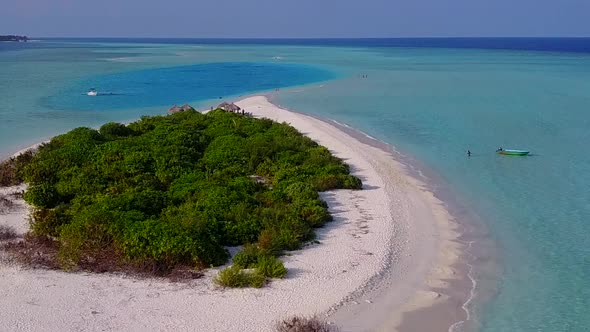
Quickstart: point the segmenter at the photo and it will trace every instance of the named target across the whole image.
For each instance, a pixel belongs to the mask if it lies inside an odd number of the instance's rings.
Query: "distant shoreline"
[[[0,42],[28,42],[29,40],[30,39],[26,36],[10,35],[0,35]]]
[[[590,54],[590,36],[550,37],[530,37],[523,36],[519,37],[405,37],[353,38],[214,38],[156,38],[134,37],[93,37],[89,38],[79,37],[63,37],[41,38],[42,40],[53,41],[129,43],[181,44],[210,45],[228,44],[241,45],[265,45],[269,43],[276,45],[295,45],[343,47],[356,46],[363,47],[428,48],[488,50],[522,51]]]

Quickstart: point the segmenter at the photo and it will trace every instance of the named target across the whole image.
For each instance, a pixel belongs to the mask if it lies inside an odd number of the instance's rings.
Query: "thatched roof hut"
[[[219,105],[218,104],[218,108],[229,112],[238,112],[242,109],[240,107],[233,103],[230,103],[224,102]]]
[[[184,104],[184,105],[180,107],[176,105],[175,105],[168,110],[168,113],[172,114],[174,113],[183,112],[181,111],[195,110],[193,107],[188,104]]]
[[[183,111],[183,109],[182,108],[177,106],[178,105],[175,105],[169,109],[168,112],[169,113],[171,114]]]
[[[225,110],[226,108],[226,107],[230,106],[230,104],[226,102],[224,102],[220,104],[216,107],[219,109],[221,109]]]
[[[230,111],[234,112],[238,112],[241,111],[241,108],[235,104],[232,103],[230,106]]]

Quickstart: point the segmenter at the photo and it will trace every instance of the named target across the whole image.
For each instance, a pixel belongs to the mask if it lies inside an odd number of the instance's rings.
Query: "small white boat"
[[[97,96],[98,94],[99,93],[95,90],[97,89],[90,89],[87,93],[88,96]]]

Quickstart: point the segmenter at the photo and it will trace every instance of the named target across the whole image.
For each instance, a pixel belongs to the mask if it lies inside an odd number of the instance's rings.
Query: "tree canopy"
[[[314,237],[313,229],[332,219],[318,192],[338,188],[360,189],[362,185],[359,179],[350,175],[348,166],[324,148],[286,124],[280,124],[267,119],[256,119],[218,110],[204,114],[188,111],[165,116],[146,117],[128,125],[108,123],[98,129],[78,128],[56,137],[42,146],[31,159],[19,164],[19,174],[29,186],[23,198],[35,208],[32,217],[32,234],[50,239],[59,247],[59,258],[62,265],[71,268],[91,262],[98,256],[111,253],[123,264],[153,264],[164,269],[171,269],[178,265],[204,267],[224,264],[229,257],[225,247],[249,244],[266,255],[275,256],[286,250],[298,249]]]

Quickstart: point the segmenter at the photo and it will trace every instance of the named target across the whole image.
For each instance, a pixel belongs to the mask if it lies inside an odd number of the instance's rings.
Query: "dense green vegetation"
[[[226,272],[228,280],[232,278],[251,284],[261,285],[258,276],[283,277],[287,271],[275,257],[287,250],[295,250],[314,237],[313,229],[332,219],[317,192],[339,188],[361,189],[361,180],[350,175],[348,167],[328,151],[286,124],[280,124],[264,119],[255,119],[217,110],[204,114],[189,110],[168,116],[146,117],[128,125],[107,123],[99,129],[77,128],[42,145],[32,159],[17,163],[19,176],[29,185],[24,197],[35,209],[32,215],[32,231],[34,236],[52,239],[59,250],[59,262],[63,268],[77,268],[109,253],[121,264],[132,266],[150,264],[163,272],[179,266],[204,267],[224,264],[229,257],[225,247],[248,244],[236,259],[236,269]],[[240,268],[254,268],[253,275],[236,272]]]

